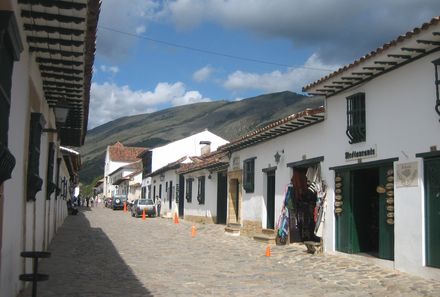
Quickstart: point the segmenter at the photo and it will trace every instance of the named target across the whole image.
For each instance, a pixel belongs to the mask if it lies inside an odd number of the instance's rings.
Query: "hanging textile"
[[[291,205],[293,206],[292,200],[293,188],[292,184],[289,184],[286,188],[283,202],[280,215],[277,223],[277,227],[278,231],[277,235],[281,243],[286,243],[287,237],[288,239],[289,229],[289,222],[290,220],[289,215],[289,211],[288,206]]]

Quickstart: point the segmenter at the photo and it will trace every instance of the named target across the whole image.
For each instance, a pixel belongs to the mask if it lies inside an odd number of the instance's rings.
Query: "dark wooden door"
[[[173,190],[173,184],[171,180],[169,183],[169,208],[170,212],[172,208],[172,204]]]
[[[267,196],[266,194],[267,200],[267,221],[266,228],[269,229],[274,229],[275,211],[275,171],[270,171],[268,172],[267,173]]]
[[[219,172],[217,176],[217,184],[218,188],[217,189],[217,223],[220,224],[226,224],[227,212],[227,173],[225,172]]]
[[[424,163],[425,191],[426,237],[426,265],[440,268],[440,158],[434,158],[432,159],[426,159]]]
[[[183,218],[184,216],[184,186],[185,182],[184,177],[183,175],[179,175],[179,193],[178,197],[179,201],[179,217]]]

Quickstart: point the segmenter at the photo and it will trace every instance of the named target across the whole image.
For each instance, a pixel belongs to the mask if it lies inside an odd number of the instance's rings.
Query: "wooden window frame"
[[[197,200],[200,206],[205,204],[205,188],[206,178],[204,175],[198,177],[198,189]]]
[[[244,189],[246,193],[253,193],[255,189],[255,159],[257,158],[250,158],[243,161],[243,189]]]
[[[192,190],[193,178],[187,178],[185,182],[186,183],[185,188],[185,197],[187,202],[190,203],[192,202]]]

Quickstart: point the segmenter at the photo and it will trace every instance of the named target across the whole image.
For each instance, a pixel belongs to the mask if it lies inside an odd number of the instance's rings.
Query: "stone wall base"
[[[217,217],[215,216],[211,217],[199,216],[188,215],[184,215],[184,219],[188,221],[195,222],[195,223],[210,224],[216,223],[217,219]]]
[[[257,221],[243,220],[243,223],[240,232],[240,234],[245,236],[252,237],[256,234],[261,233],[262,233],[262,223],[261,221]]]

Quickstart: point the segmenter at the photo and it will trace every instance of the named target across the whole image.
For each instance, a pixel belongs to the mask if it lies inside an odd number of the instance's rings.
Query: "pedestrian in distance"
[[[160,217],[161,207],[161,201],[160,197],[156,196],[156,208],[157,216]]]

